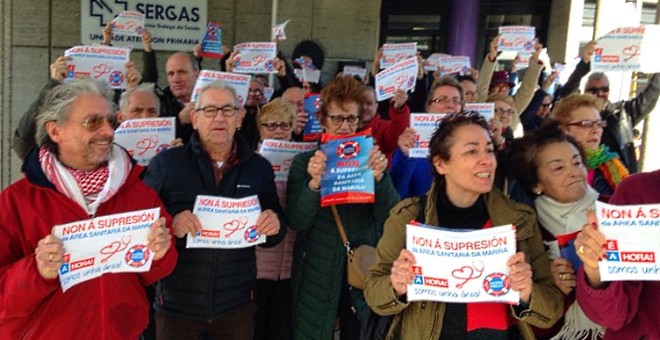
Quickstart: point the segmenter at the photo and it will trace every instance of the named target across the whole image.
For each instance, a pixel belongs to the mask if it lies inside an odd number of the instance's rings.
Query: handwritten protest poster
[[[418,63],[416,58],[409,58],[399,62],[384,70],[378,73],[375,78],[376,96],[377,101],[385,100],[393,97],[396,90],[400,89],[406,91],[414,89],[417,77],[418,69]]]
[[[214,22],[208,22],[207,25],[206,30],[201,43],[201,51],[200,56],[206,58],[215,58],[219,59],[223,58],[222,43],[222,27],[220,23]]]
[[[326,170],[321,179],[321,207],[339,204],[360,203],[374,203],[374,174],[368,165],[370,149],[374,146],[370,128],[357,134],[348,136],[336,136],[323,134],[321,140],[321,149],[327,157]]]
[[[412,58],[416,57],[417,53],[417,43],[415,42],[413,43],[408,43],[386,44],[382,45],[382,58],[380,61],[380,68],[382,69],[390,67],[399,62],[405,59]]]
[[[129,155],[135,159],[141,166],[147,166],[152,158],[159,153],[169,148],[171,143],[175,138],[175,117],[164,117],[162,118],[155,118],[133,119],[122,122],[115,132],[115,137],[114,142],[123,147],[128,151]]]
[[[319,108],[320,102],[320,94],[317,93],[305,94],[304,105],[304,110],[308,115],[308,121],[303,131],[303,141],[315,141],[319,139],[323,130],[323,128],[318,118],[317,113]]]
[[[290,20],[286,20],[284,23],[278,24],[274,26],[273,25],[271,39],[286,40],[285,28],[287,24],[288,24]]]
[[[239,54],[235,58],[233,71],[237,73],[276,73],[277,71],[274,66],[274,61],[277,51],[277,47],[276,43],[264,42],[249,42],[234,46],[234,50],[238,50]]]
[[[606,253],[607,259],[599,262],[599,270],[602,281],[623,281],[627,280],[656,281],[660,280],[660,265],[658,258],[660,251],[660,204],[619,206],[611,205],[596,201],[596,213],[599,224],[599,229],[606,238]]]
[[[640,71],[650,73],[654,73],[660,71],[660,64],[656,61],[660,55],[660,45],[657,44],[660,39],[660,26],[656,25],[647,25],[636,27],[624,27],[615,29],[597,40],[597,45],[592,58],[591,68],[592,72],[623,71]]]
[[[447,114],[441,113],[414,113],[410,115],[410,127],[414,129],[416,133],[415,140],[415,147],[409,149],[409,157],[414,158],[427,158],[429,155],[429,142],[439,123],[443,119],[447,116]]]
[[[65,82],[82,77],[86,77],[108,83],[113,89],[126,89],[125,63],[129,61],[130,48],[123,48],[107,46],[75,46],[65,51],[64,55],[73,58],[68,63],[68,67]]]
[[[287,181],[292,158],[299,153],[314,149],[318,146],[313,142],[293,142],[271,139],[265,139],[261,144],[259,151],[260,155],[269,160],[273,168],[275,175],[275,181]]]
[[[149,209],[97,217],[92,219],[79,221],[53,227],[52,233],[62,241],[65,250],[64,261],[58,272],[61,286],[64,292],[75,285],[101,276],[106,273],[145,272],[150,269],[154,254],[147,248],[147,240],[151,225],[160,217],[160,208]]]
[[[499,26],[499,32],[498,51],[510,51],[531,53],[534,47],[535,31],[535,27],[531,26]]]
[[[143,13],[136,11],[122,11],[111,23],[113,36],[114,35],[141,36],[145,25],[145,17]]]
[[[442,57],[438,59],[438,71],[443,75],[457,74],[462,75],[468,74],[470,69],[470,60],[468,56],[449,56],[447,57]]]
[[[514,304],[519,304],[519,293],[511,289],[507,260],[516,253],[516,229],[511,225],[483,229],[473,231],[453,230],[423,225],[407,224],[406,229],[406,248],[414,254],[416,264],[412,267],[415,275],[412,285],[408,285],[407,301],[431,301],[461,303],[480,302],[500,302]]]
[[[202,70],[199,74],[194,87],[191,101],[196,101],[198,98],[202,88],[206,85],[220,79],[235,89],[241,106],[244,105],[248,95],[250,81],[252,76],[247,74],[239,74],[226,72],[207,70]]]
[[[212,196],[198,195],[193,208],[193,214],[197,216],[202,226],[202,230],[193,237],[188,233],[186,243],[186,248],[205,248],[230,249],[250,247],[266,242],[266,236],[257,232],[257,221],[261,211],[260,202],[256,195],[238,199]]]
[[[494,117],[495,103],[466,103],[464,106],[464,111],[466,112],[471,111],[476,112],[486,119],[487,121]]]

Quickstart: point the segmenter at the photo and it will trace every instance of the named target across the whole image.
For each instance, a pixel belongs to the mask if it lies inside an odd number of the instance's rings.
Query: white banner
[[[141,36],[142,35],[145,23],[144,22],[144,14],[134,11],[122,11],[112,22],[112,31],[113,35]]]
[[[314,149],[317,147],[317,143],[313,142],[293,142],[270,139],[266,139],[260,144],[259,154],[271,162],[275,176],[275,181],[281,181],[286,182],[288,178],[289,169],[294,156],[302,152]]]
[[[625,27],[616,29],[597,40],[597,45],[592,58],[591,72],[623,71],[639,71],[649,73],[660,72],[660,63],[656,62],[660,54],[660,46],[658,42],[660,39],[660,26],[656,25],[646,25],[648,26],[630,27]]]
[[[248,95],[249,89],[249,85],[252,76],[247,74],[240,74],[208,70],[202,70],[199,74],[194,87],[191,99],[191,101],[196,101],[202,88],[206,85],[216,80],[221,80],[233,87],[237,94],[241,106],[244,105]]]
[[[416,264],[412,267],[415,274],[413,282],[408,288],[407,297],[408,301],[431,301],[461,303],[480,302],[498,302],[518,304],[520,298],[518,292],[511,289],[507,261],[516,253],[516,229],[511,225],[475,230],[453,230],[423,225],[408,224],[406,228],[406,248],[414,254]]]
[[[277,54],[277,47],[276,43],[266,42],[249,42],[234,46],[234,50],[238,50],[240,52],[236,56],[233,71],[237,73],[276,73],[277,71],[274,67],[274,60]]]
[[[510,51],[531,53],[534,47],[535,31],[535,27],[531,26],[501,26],[499,29],[498,51]]]
[[[153,254],[147,247],[148,241],[147,239],[152,223],[160,217],[160,208],[149,209],[97,217],[92,219],[74,222],[62,225],[54,226],[52,230],[53,235],[61,239],[65,250],[64,261],[58,272],[62,290],[65,291],[75,285],[101,276],[106,273],[145,272],[150,269],[153,259]]]
[[[473,111],[478,113],[484,117],[488,121],[494,117],[495,103],[466,103],[464,106],[464,111]]]
[[[123,48],[98,45],[96,46],[75,46],[65,51],[64,55],[73,58],[68,63],[68,69],[65,82],[78,78],[84,77],[88,77],[108,83],[114,89],[126,89],[126,82],[125,65],[129,60],[130,52],[130,48]]]
[[[462,75],[469,74],[470,70],[470,60],[468,56],[451,56],[447,57],[443,57],[438,59],[438,71],[442,74],[440,75],[458,74]]]
[[[433,72],[438,70],[440,61],[441,58],[450,57],[451,57],[451,55],[440,53],[433,53],[425,60],[424,65],[425,70],[428,71]]]
[[[197,233],[194,238],[188,233],[186,248],[205,248],[232,249],[249,247],[266,242],[266,235],[257,234],[256,226],[261,210],[259,200],[256,195],[238,199],[210,196],[198,195],[194,204],[193,212],[198,218],[202,226],[202,231]]]
[[[393,97],[396,90],[401,89],[405,91],[414,89],[417,77],[418,69],[418,65],[417,58],[408,58],[397,63],[378,73],[375,78],[376,97],[377,101],[385,100]]]
[[[417,51],[417,43],[416,42],[412,43],[386,44],[382,45],[382,58],[380,62],[380,68],[382,69],[387,68],[405,59],[416,57]]]
[[[184,2],[175,0],[149,0],[127,1],[95,0],[81,0],[81,44],[89,45],[102,42],[102,31],[105,25],[111,21],[123,11],[135,11],[144,14],[144,27],[150,31],[152,38],[152,46],[154,50],[185,51],[192,51],[194,47],[200,40],[204,34],[207,22],[207,0],[188,0]],[[113,34],[112,46],[133,46],[138,49],[142,49],[141,37]]]
[[[343,71],[344,75],[349,76],[357,76],[362,79],[365,79],[367,74],[367,69],[365,68],[355,66],[351,66],[347,65],[348,66],[344,66]]]
[[[611,205],[596,201],[596,213],[599,223],[599,229],[606,238],[606,252],[607,258],[599,262],[599,270],[602,281],[623,281],[627,280],[660,281],[660,263],[657,258],[660,253],[660,204],[619,206]]]
[[[115,131],[114,142],[123,147],[128,151],[129,155],[135,159],[141,166],[147,166],[152,158],[159,153],[169,148],[171,143],[175,138],[175,117],[165,117],[161,118],[155,118],[133,119],[124,121]]]
[[[447,116],[447,114],[441,113],[412,113],[410,116],[410,127],[414,129],[416,133],[415,140],[415,147],[409,149],[409,157],[414,158],[427,158],[429,155],[429,142],[439,123],[443,119]]]

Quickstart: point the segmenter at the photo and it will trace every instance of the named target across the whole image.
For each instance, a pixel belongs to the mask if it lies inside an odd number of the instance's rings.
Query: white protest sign
[[[524,52],[531,53],[534,47],[535,31],[535,27],[531,26],[499,26],[499,32],[498,51],[505,51]]]
[[[602,281],[622,281],[629,280],[652,281],[660,281],[660,262],[658,258],[660,251],[660,204],[617,206],[596,201],[596,213],[599,224],[599,229],[606,238],[606,259],[599,262],[599,270]]]
[[[344,66],[343,71],[344,75],[349,76],[357,76],[361,79],[365,79],[367,72],[366,68],[359,67],[355,66],[350,66],[346,65],[348,66]]]
[[[205,32],[207,20],[207,0],[156,0],[122,1],[86,0],[80,2],[80,31],[82,44],[89,45],[101,42],[103,38],[102,31],[106,24],[111,21],[123,11],[129,11],[138,12],[144,15],[144,27],[148,29],[151,35],[153,49],[159,51],[192,51]],[[138,50],[143,48],[140,36],[114,34],[111,42],[113,46],[135,46]]]
[[[165,117],[161,118],[155,118],[133,119],[122,122],[115,132],[114,142],[123,147],[128,151],[129,155],[135,159],[141,166],[147,166],[152,158],[157,154],[169,148],[171,143],[175,138],[175,117]]]
[[[466,103],[464,106],[464,112],[471,111],[476,112],[485,118],[487,121],[494,117],[495,103]]]
[[[193,208],[193,214],[197,216],[202,226],[202,230],[193,237],[188,233],[186,245],[187,248],[205,248],[230,249],[250,247],[266,242],[266,236],[258,234],[256,228],[257,221],[261,211],[259,200],[256,195],[238,199],[210,196],[198,195]]]
[[[275,181],[282,181],[287,182],[289,170],[293,157],[297,154],[306,151],[314,149],[317,147],[317,143],[313,142],[293,142],[270,139],[265,139],[261,144],[259,151],[260,155],[269,160],[273,168],[275,175]]]
[[[377,101],[385,100],[394,96],[395,91],[400,89],[405,91],[413,89],[415,86],[418,70],[418,63],[416,58],[409,58],[403,60],[380,72],[376,75],[375,79],[376,97]]]
[[[285,27],[288,23],[291,20],[286,20],[285,22],[274,26],[272,29],[272,34],[271,39],[273,39],[286,40]]]
[[[660,64],[656,61],[660,55],[660,46],[658,42],[660,39],[660,26],[656,25],[648,25],[636,27],[623,27],[614,30],[597,40],[597,45],[592,58],[591,68],[592,72],[623,71],[638,71],[652,73],[660,71]]]
[[[244,105],[248,95],[250,81],[252,76],[247,74],[240,74],[208,70],[200,71],[193,90],[191,101],[196,101],[203,87],[212,82],[217,80],[221,80],[233,87],[237,94],[241,106]]]
[[[529,67],[529,63],[532,55],[532,53],[519,52],[514,60],[515,67],[519,70],[524,69]]]
[[[447,57],[442,57],[438,59],[438,70],[442,75],[457,74],[464,75],[469,73],[470,67],[470,60],[468,56],[449,56]]]
[[[136,11],[122,11],[112,22],[112,34],[134,36],[141,36],[145,25],[144,18],[144,14]]]
[[[97,217],[92,219],[79,221],[53,227],[52,233],[62,241],[65,250],[64,261],[58,272],[62,290],[65,291],[75,285],[101,276],[106,273],[145,272],[150,269],[154,254],[147,247],[148,241],[147,239],[152,223],[160,217],[160,208],[149,209]]]
[[[390,67],[395,64],[405,59],[416,57],[417,53],[417,42],[413,43],[385,44],[382,47],[382,58],[380,62],[380,68],[382,69]]]
[[[75,46],[65,51],[64,55],[73,58],[68,63],[68,70],[66,75],[65,82],[78,78],[87,77],[105,82],[115,89],[126,89],[125,63],[129,61],[130,49],[126,48],[115,47],[99,45],[100,46]]]
[[[441,58],[450,57],[451,57],[451,55],[440,53],[433,53],[425,60],[424,65],[425,70],[433,72],[438,70]]]
[[[516,229],[511,225],[483,229],[474,231],[452,230],[422,225],[408,224],[406,228],[406,248],[414,254],[416,263],[413,267],[414,277],[412,285],[408,285],[407,297],[408,301],[431,301],[461,303],[476,302],[500,302],[514,304],[519,304],[519,293],[511,289],[507,260],[516,253]]]
[[[302,81],[306,81],[312,83],[319,83],[321,75],[321,70],[309,68],[310,67],[303,66],[302,68],[298,68],[294,69],[294,74],[302,83]]]
[[[264,103],[266,103],[270,101],[275,91],[276,90],[272,87],[265,86],[263,91]],[[249,88],[248,89],[249,91]]]
[[[440,113],[412,113],[410,116],[410,127],[414,129],[416,133],[415,140],[415,147],[409,149],[409,157],[414,158],[427,158],[429,155],[429,143],[432,135],[435,131],[440,121],[445,118],[448,114]]]
[[[274,62],[277,52],[277,47],[276,43],[266,42],[249,42],[234,46],[234,50],[238,50],[239,52],[236,56],[233,71],[237,73],[276,73],[277,71],[274,67]]]

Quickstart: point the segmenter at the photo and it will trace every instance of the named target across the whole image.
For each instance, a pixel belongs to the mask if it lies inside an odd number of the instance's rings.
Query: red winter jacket
[[[27,158],[23,168],[26,177],[16,182],[0,193],[0,339],[136,339],[147,326],[149,319],[149,307],[144,287],[168,275],[174,268],[177,258],[174,242],[164,257],[158,261],[154,261],[149,272],[110,274],[78,284],[63,293],[58,279],[44,280],[38,272],[34,253],[38,242],[51,232],[52,226],[90,218],[77,203],[57,192],[42,172],[37,157],[37,152],[33,151]],[[164,208],[157,194],[141,182],[139,176],[142,171],[141,167],[134,165],[128,179],[116,194],[98,208],[96,217],[130,211],[159,207],[171,226],[171,218]]]
[[[389,104],[388,112],[389,120],[382,119],[377,113],[365,126],[362,130],[371,128],[375,142],[386,156],[389,162],[391,162],[392,157],[398,146],[398,138],[409,125],[410,119],[410,109],[406,103],[399,111],[393,107],[392,103]]]

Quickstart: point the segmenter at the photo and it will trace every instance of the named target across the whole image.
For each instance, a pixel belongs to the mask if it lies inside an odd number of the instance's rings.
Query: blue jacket
[[[417,196],[422,196],[426,194],[430,188],[433,180],[433,168],[431,162],[425,158],[410,158],[403,154],[401,150],[397,149],[394,154],[391,164],[390,173],[394,186],[402,199]]]

